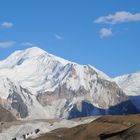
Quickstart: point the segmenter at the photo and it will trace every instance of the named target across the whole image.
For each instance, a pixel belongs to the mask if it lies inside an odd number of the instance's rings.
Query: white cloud
[[[5,28],[9,29],[7,28],[12,28],[13,27],[13,23],[12,22],[8,22],[6,21],[2,23],[1,26],[1,27]]]
[[[26,46],[34,46],[36,44],[29,42],[24,42],[19,45]]]
[[[100,30],[100,36],[101,38],[105,38],[111,36],[113,35],[111,34],[113,34],[111,29],[103,28]]]
[[[129,12],[123,11],[118,11],[120,12],[116,12],[113,16],[113,14],[109,14],[108,16],[104,16],[100,17],[93,22],[97,23],[101,23],[112,24],[122,23],[136,21],[140,21],[140,13],[136,13],[134,14]]]
[[[55,37],[57,40],[61,40],[65,38],[64,37],[60,35],[56,34]]]
[[[12,41],[8,41],[6,42],[0,42],[0,48],[7,48],[12,46],[17,42]]]

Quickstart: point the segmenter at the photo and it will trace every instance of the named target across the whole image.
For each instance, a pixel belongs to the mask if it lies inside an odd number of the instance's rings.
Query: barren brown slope
[[[12,113],[7,110],[0,105],[0,122],[11,122],[16,120],[16,119],[12,114]]]
[[[128,116],[105,116],[98,119],[88,124],[81,125],[71,128],[65,128],[57,129],[40,137],[35,139],[36,140],[140,140],[140,115],[130,115]]]

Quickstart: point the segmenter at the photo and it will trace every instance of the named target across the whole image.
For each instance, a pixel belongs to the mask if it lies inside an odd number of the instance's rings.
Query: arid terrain
[[[140,140],[140,115],[129,115],[127,116],[105,116],[101,117],[94,121],[88,124],[85,124],[81,125],[71,128],[62,128],[54,130],[39,137],[34,140]]]
[[[11,114],[12,113],[1,106],[0,107],[0,122],[4,121],[7,122],[15,121],[17,119]]]

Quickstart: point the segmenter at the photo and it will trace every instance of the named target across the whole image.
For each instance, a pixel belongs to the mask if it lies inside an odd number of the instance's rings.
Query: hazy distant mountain
[[[21,51],[17,51],[12,54],[6,59],[0,62],[0,104],[5,108],[11,111],[15,116],[25,118],[71,118],[76,117],[93,115],[112,114],[126,114],[137,113],[139,112],[131,102],[128,97],[114,81],[102,72],[93,67],[89,65],[81,65],[63,59],[50,54],[39,48],[34,47]]]
[[[123,90],[125,90],[127,95],[133,96],[137,96],[138,95],[139,97],[140,93],[140,72],[136,72],[138,73],[124,75],[122,76],[116,77],[114,80],[118,83],[121,88],[123,88]]]
[[[117,84],[125,91],[126,95],[128,95],[135,106],[139,109],[140,109],[140,72],[136,72],[138,73],[129,74],[121,76],[118,77],[113,80],[117,82],[115,83],[119,83]]]

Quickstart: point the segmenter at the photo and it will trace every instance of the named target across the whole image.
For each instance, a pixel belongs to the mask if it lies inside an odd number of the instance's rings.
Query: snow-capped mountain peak
[[[126,91],[126,94],[130,96],[139,96],[140,94],[140,72],[135,72],[137,73],[129,74],[117,77],[113,80],[117,83],[118,83],[118,86],[119,84],[121,88],[125,91]]]
[[[67,64],[69,61],[63,59],[52,55],[41,49],[37,47],[31,47],[33,48],[29,48],[25,50],[20,50],[16,51],[12,54],[6,59],[0,62],[0,68],[12,68],[17,65],[19,65],[23,62],[28,59],[28,60],[43,59],[45,56],[46,60],[47,58],[51,60],[51,59],[54,60],[58,61],[63,64]]]
[[[43,50],[37,47],[33,47],[22,51],[17,51],[15,52],[6,59],[5,60],[0,62],[0,75],[5,75],[11,79],[19,82],[26,87],[28,87],[29,86],[32,90],[37,89],[37,91],[42,91],[46,85],[48,90],[53,90],[61,83],[65,83],[70,74],[74,75],[74,70],[77,77],[77,81],[72,78],[69,79],[67,86],[70,85],[70,88],[75,89],[79,88],[81,84],[85,87],[87,79],[87,74],[85,74],[87,70],[90,71],[95,74],[102,79],[109,79],[109,77],[104,74],[104,73],[89,65],[80,65],[66,60],[55,56],[46,52]],[[71,84],[68,83],[72,82],[71,83]],[[88,87],[87,85],[86,88]]]
[[[67,118],[77,116],[73,114],[79,111],[83,113],[80,116],[84,114],[87,115],[97,114],[104,113],[100,110],[103,109],[107,113],[105,110],[109,109],[111,106],[115,106],[123,102],[127,102],[128,98],[115,82],[110,79],[107,75],[100,71],[90,65],[80,65],[76,63],[68,61],[48,53],[45,51],[37,47],[33,47],[25,50],[17,51],[12,54],[6,59],[0,62],[0,80],[1,84],[0,89],[0,100],[4,100],[5,104],[9,106],[9,102],[5,102],[10,100],[10,106],[22,117],[34,118],[35,117],[39,118],[43,116],[49,118]],[[7,80],[3,80],[3,76],[4,77],[8,78],[11,84]],[[42,116],[38,115],[37,116],[38,112],[42,112]],[[85,112],[84,112],[85,106],[87,106]],[[96,112],[94,110],[96,106]]]

